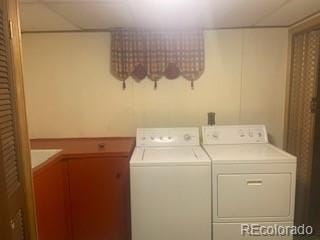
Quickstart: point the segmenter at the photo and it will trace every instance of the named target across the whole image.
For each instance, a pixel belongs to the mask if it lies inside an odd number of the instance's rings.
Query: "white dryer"
[[[199,128],[161,128],[159,129],[138,129],[136,137],[137,144],[130,162],[131,196],[131,204],[132,240],[211,240],[211,161],[199,144]]]
[[[294,218],[295,188],[296,178],[296,158],[268,143],[268,139],[265,126],[259,125],[242,125],[238,126],[206,126],[202,128],[203,146],[210,157],[212,161],[212,208],[213,240],[265,239],[292,239],[292,237],[279,237],[273,236],[263,237],[259,237],[241,233],[241,226],[254,223],[263,226],[292,226]]]

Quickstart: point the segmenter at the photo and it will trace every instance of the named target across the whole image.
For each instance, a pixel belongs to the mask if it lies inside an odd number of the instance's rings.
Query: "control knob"
[[[215,132],[215,133],[212,134],[213,139],[218,139],[219,135],[219,134]]]
[[[187,141],[191,140],[191,135],[187,134],[184,135],[184,140]]]

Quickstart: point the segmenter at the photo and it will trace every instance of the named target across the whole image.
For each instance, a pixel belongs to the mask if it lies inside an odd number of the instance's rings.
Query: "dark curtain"
[[[163,76],[169,79],[175,79],[181,76],[188,80],[192,83],[200,77],[204,71],[205,60],[204,51],[204,39],[203,32],[199,30],[169,31],[133,30],[127,30],[121,29],[112,31],[111,52],[112,50],[111,70],[112,74],[118,79],[122,81],[125,89],[125,82],[130,76],[138,81],[148,78],[155,82],[155,88],[158,82]]]

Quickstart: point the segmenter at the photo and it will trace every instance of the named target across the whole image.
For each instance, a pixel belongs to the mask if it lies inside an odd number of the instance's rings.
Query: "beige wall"
[[[23,44],[27,105],[31,138],[56,137],[126,136],[134,136],[136,127],[200,126],[206,124],[208,111],[217,112],[217,124],[258,123],[266,124],[273,140],[277,145],[282,146],[286,65],[288,36],[287,29],[245,29],[210,31],[206,32],[206,69],[204,74],[195,84],[195,89],[191,90],[189,82],[183,79],[173,80],[160,80],[157,91],[153,89],[153,83],[147,79],[138,84],[132,80],[127,81],[127,89],[123,92],[121,83],[110,75],[110,35],[106,33],[79,33],[23,34]]]

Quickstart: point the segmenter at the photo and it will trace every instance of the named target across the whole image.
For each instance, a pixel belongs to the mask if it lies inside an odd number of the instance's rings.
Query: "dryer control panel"
[[[263,143],[268,143],[268,138],[266,128],[264,125],[217,125],[213,126],[202,126],[203,144],[242,144]]]
[[[199,128],[138,128],[136,138],[137,146],[169,146],[194,146],[199,145]]]

